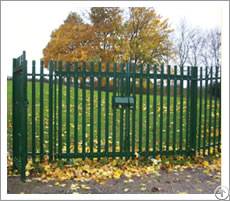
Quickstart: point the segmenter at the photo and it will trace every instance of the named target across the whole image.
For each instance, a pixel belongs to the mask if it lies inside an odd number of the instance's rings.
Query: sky
[[[170,2],[164,1],[132,2],[98,2],[100,1],[92,2],[80,2],[66,1],[64,2],[60,1],[56,2],[52,1],[39,1],[31,2],[25,1],[23,2],[1,1],[1,12],[1,67],[3,68],[7,68],[7,75],[12,75],[12,58],[18,57],[25,49],[28,61],[28,72],[31,72],[31,67],[32,59],[35,59],[37,64],[42,56],[42,51],[50,40],[50,36],[52,31],[60,26],[66,18],[69,12],[73,11],[83,14],[87,13],[84,11],[92,6],[115,6],[124,7],[139,6],[154,7],[157,13],[161,15],[163,19],[167,17],[172,28],[176,28],[176,26],[183,18],[193,26],[205,29],[213,28],[222,26],[222,10],[225,5],[226,7],[226,2],[215,2],[213,1],[209,2],[191,1],[187,2],[177,1]]]

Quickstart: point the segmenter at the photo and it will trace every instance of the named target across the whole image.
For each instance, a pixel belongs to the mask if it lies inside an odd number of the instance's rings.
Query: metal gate
[[[70,63],[50,61],[48,65],[48,73],[44,73],[44,62],[40,61],[40,72],[36,73],[35,61],[32,62],[32,72],[27,74],[27,64],[24,51],[22,56],[13,60],[13,151],[14,167],[20,170],[22,178],[25,178],[25,166],[27,159],[27,155],[31,156],[33,161],[42,160],[46,154],[50,161],[58,159],[87,158],[92,159],[106,157],[117,158],[154,157],[158,155],[167,157],[180,155],[191,156],[198,154],[206,155],[220,151],[221,139],[221,101],[219,92],[220,78],[220,72],[218,68],[210,68],[209,74],[207,67],[198,71],[198,67],[184,67],[143,64],[138,65],[131,63],[123,64],[109,63],[90,63],[80,62]],[[27,112],[30,117],[27,119]],[[29,101],[29,107],[26,106]]]

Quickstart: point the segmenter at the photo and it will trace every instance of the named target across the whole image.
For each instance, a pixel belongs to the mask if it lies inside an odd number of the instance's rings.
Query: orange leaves
[[[46,67],[49,60],[61,60],[66,62],[81,61],[87,61],[116,62],[118,63],[132,60],[138,63],[145,62],[158,62],[162,56],[169,56],[172,54],[171,47],[172,46],[169,40],[169,33],[172,31],[169,26],[167,20],[162,20],[153,9],[143,8],[131,8],[125,21],[121,8],[96,7],[92,7],[89,16],[92,24],[85,23],[76,13],[70,13],[69,15],[62,25],[51,33],[51,39],[43,51],[45,63]]]
[[[92,41],[94,37],[94,33],[90,25],[82,23],[82,20],[78,19],[80,17],[75,15],[70,14],[65,22],[56,30],[52,32],[51,39],[44,50],[43,50],[45,65],[47,66],[48,61],[51,60],[61,60],[67,62],[79,61],[83,61],[88,60],[92,53],[92,49],[93,48],[88,46],[90,45],[92,46]]]
[[[171,171],[175,172],[183,171],[187,168],[193,169],[198,168],[203,168],[203,174],[211,175],[214,171],[216,177],[220,177],[221,163],[221,158],[219,157],[207,159],[202,157],[198,157],[194,159],[187,158],[180,156],[173,158],[172,157],[167,159],[157,156],[153,159],[143,159],[141,158],[132,160],[110,159],[101,159],[100,161],[92,160],[87,159],[84,161],[80,159],[76,159],[72,160],[69,164],[64,161],[62,161],[51,163],[49,163],[47,157],[43,163],[37,163],[33,164],[31,160],[28,160],[26,167],[26,175],[31,177],[31,179],[35,179],[43,182],[47,182],[51,180],[55,180],[54,185],[61,186],[61,182],[68,180],[73,180],[78,182],[82,182],[86,181],[93,180],[101,184],[110,179],[114,179],[119,180],[122,176],[124,179],[124,183],[129,183],[134,182],[133,178],[134,176],[138,177],[150,174],[160,176],[159,169],[170,172]],[[12,159],[8,156],[8,175],[14,175],[14,172],[12,170]],[[74,190],[81,188],[88,190],[90,189],[87,186],[74,184],[71,188]],[[141,191],[146,191],[146,186],[140,186],[142,187]],[[187,178],[188,182],[191,177],[188,174]]]
[[[128,36],[130,36],[129,42],[130,50],[130,57],[134,60],[141,62],[161,62],[161,56],[170,56],[172,52],[172,45],[169,40],[169,33],[172,31],[169,26],[166,19],[163,21],[156,13],[154,9],[148,8],[130,8],[130,18],[127,22],[127,26],[126,31]]]

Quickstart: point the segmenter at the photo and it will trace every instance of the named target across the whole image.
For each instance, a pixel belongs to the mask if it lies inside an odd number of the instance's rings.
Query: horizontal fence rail
[[[193,156],[197,154],[208,155],[221,151],[221,113],[220,68],[216,67],[185,67],[162,65],[138,64],[130,63],[126,64],[108,63],[68,63],[51,61],[48,65],[49,74],[44,73],[45,66],[42,60],[39,67],[36,71],[36,62],[32,61],[32,74],[25,71],[27,92],[28,106],[27,111],[28,117],[26,122],[28,135],[26,136],[27,144],[26,155],[31,155],[33,161],[43,160],[45,155],[49,156],[50,161],[57,159],[87,158],[91,159],[105,157],[133,158],[137,157],[176,156],[180,155]],[[15,94],[13,104],[15,108]],[[15,142],[14,147],[18,146]]]

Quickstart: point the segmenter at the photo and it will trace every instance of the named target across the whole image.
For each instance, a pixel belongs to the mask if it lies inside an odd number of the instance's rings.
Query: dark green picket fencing
[[[20,169],[22,178],[25,178],[24,168],[28,155],[32,157],[33,161],[42,160],[47,155],[50,161],[58,159],[84,158],[118,157],[127,159],[137,157],[175,156],[179,155],[192,156],[199,154],[207,155],[220,151],[221,141],[221,123],[220,72],[219,68],[213,67],[209,68],[185,67],[143,64],[138,65],[131,63],[126,64],[106,63],[68,63],[51,61],[48,65],[49,72],[40,61],[40,69],[36,70],[36,62],[32,61],[32,73],[27,73],[27,64],[24,52],[22,57],[13,60],[13,151],[14,167]]]

